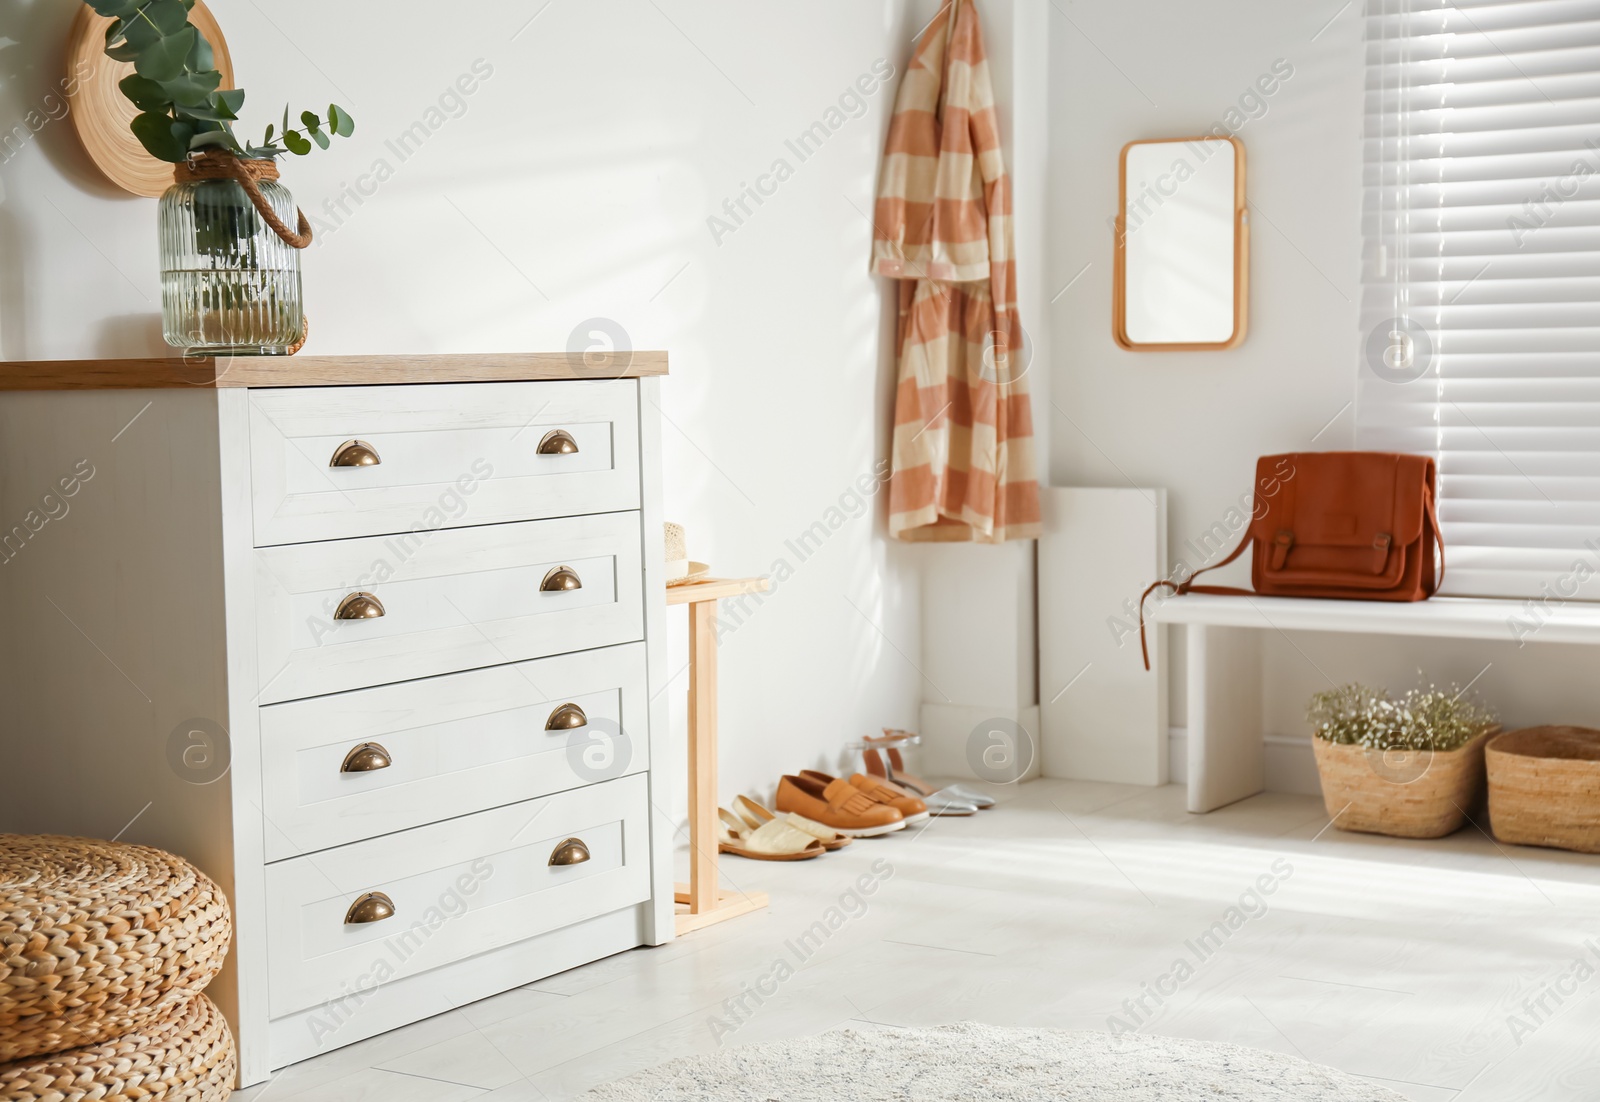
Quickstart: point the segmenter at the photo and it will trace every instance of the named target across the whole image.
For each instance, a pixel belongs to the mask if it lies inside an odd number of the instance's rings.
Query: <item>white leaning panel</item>
[[[1039,544],[1039,616],[1043,773],[1048,777],[1160,786],[1168,781],[1168,730],[1164,632],[1152,625],[1149,631],[1152,669],[1145,672],[1140,655],[1137,606],[1141,592],[1166,571],[1165,490],[1127,488],[1042,488],[1044,532]]]

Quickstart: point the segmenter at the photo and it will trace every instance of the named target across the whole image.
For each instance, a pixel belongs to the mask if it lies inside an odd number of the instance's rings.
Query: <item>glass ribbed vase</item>
[[[168,344],[199,354],[286,354],[302,334],[302,292],[298,250],[285,243],[258,214],[244,188],[232,178],[181,180],[168,189],[159,202],[159,226],[162,279],[163,335]],[[296,206],[291,193],[276,180],[275,168],[256,172],[259,190],[278,217],[291,227],[296,223]]]

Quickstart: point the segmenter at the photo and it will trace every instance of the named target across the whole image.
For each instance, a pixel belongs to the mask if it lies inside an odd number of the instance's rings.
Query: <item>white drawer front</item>
[[[636,643],[267,706],[261,710],[263,812],[267,859],[275,861],[641,771],[648,767],[648,726],[644,645]],[[374,769],[342,771],[343,764],[366,743],[383,754],[353,764],[391,763]],[[552,720],[568,704],[576,705],[588,722],[570,729]]]
[[[616,513],[413,534],[257,549],[254,553],[260,702],[270,703],[638,640],[643,637],[640,523],[638,513]],[[362,591],[377,597],[385,613],[378,618],[341,620],[334,617],[343,598]],[[541,591],[548,571],[569,566],[581,579],[581,589]]]
[[[330,1028],[360,1009],[361,991],[643,901],[650,896],[647,777],[636,775],[273,864],[266,869],[269,1012],[273,1018],[326,1003]],[[368,892],[381,892],[393,902],[393,916],[359,925],[345,921],[351,905]],[[580,839],[590,857],[580,864],[550,865],[552,854],[568,838]]]
[[[255,544],[259,546],[634,509],[639,507],[637,386],[630,380],[274,389],[250,391],[250,443]],[[375,465],[331,466],[336,451],[351,439],[368,444],[379,460]],[[570,454],[540,454],[540,441],[557,430],[569,434],[578,451]]]

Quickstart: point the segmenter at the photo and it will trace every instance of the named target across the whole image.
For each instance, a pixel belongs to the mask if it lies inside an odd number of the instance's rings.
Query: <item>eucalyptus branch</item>
[[[119,82],[119,89],[140,110],[129,126],[146,150],[159,159],[178,164],[197,148],[220,147],[246,157],[275,157],[287,152],[304,156],[315,145],[327,149],[331,136],[350,137],[355,125],[347,112],[330,104],[325,121],[310,111],[301,113],[303,127],[290,130],[285,112],[281,145],[273,142],[271,125],[261,145],[242,146],[232,129],[246,96],[242,89],[220,90],[221,74],[214,66],[213,49],[187,18],[195,0],[85,0],[94,11],[113,20],[105,35],[107,57],[134,65],[134,72]]]

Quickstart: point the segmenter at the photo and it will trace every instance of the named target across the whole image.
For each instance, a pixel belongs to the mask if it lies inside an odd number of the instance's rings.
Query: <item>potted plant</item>
[[[268,124],[260,144],[241,144],[232,130],[246,96],[243,89],[221,90],[211,46],[188,20],[193,0],[86,0],[94,11],[113,20],[106,32],[106,55],[135,68],[118,86],[139,111],[129,127],[152,157],[174,164],[175,183],[160,199],[159,215],[164,339],[170,344],[201,353],[285,354],[298,346],[304,330],[298,251],[311,243],[310,226],[278,179],[275,158],[287,152],[303,156],[316,145],[326,149],[333,135],[350,136],[355,126],[347,112],[331,104],[324,118],[307,110],[292,129],[286,108],[280,127]]]
[[[1313,695],[1307,715],[1314,726],[1314,748],[1326,809],[1336,827],[1347,830],[1416,838],[1442,837],[1460,828],[1484,789],[1484,743],[1499,729],[1494,715],[1460,690],[1412,689],[1397,701],[1381,690],[1350,684]]]

